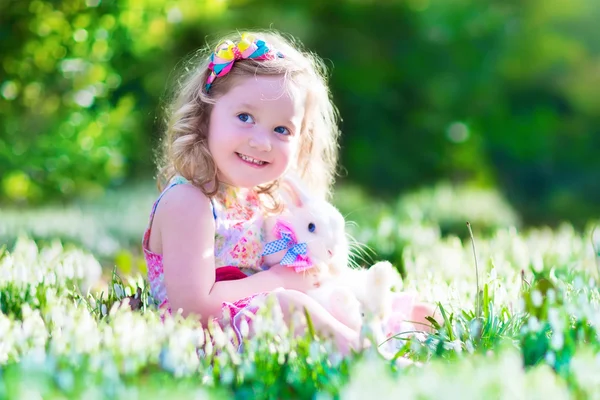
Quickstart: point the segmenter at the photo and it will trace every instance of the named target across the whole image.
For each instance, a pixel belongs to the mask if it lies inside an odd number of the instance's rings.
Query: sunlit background
[[[108,230],[105,213],[136,224],[129,236],[137,241],[153,198],[154,152],[162,131],[163,107],[184,58],[213,38],[235,29],[274,28],[295,36],[309,49],[321,55],[331,72],[331,89],[342,118],[342,172],[336,198],[344,212],[368,225],[369,217],[359,210],[386,209],[389,215],[415,221],[433,220],[444,228],[444,219],[463,227],[466,220],[493,221],[493,226],[555,225],[565,220],[579,227],[600,216],[600,50],[597,23],[600,18],[600,4],[595,0],[550,1],[542,0],[500,1],[435,0],[245,1],[241,0],[15,1],[0,1],[0,198],[4,214],[3,235],[23,225],[10,225],[11,216],[23,216],[21,210],[52,206],[71,214],[70,204],[83,204],[72,218],[92,230]],[[101,212],[104,229],[82,221],[92,213],[84,207],[89,203],[112,202],[113,208]],[[385,217],[373,224],[385,231]],[[31,226],[38,226],[39,214],[31,217]]]
[[[421,399],[454,398],[598,398],[600,387],[600,75],[600,0],[44,0],[0,0],[0,398],[199,398],[417,398]],[[405,370],[375,357],[375,346],[344,361],[325,341],[309,335],[297,341],[269,309],[252,323],[256,335],[239,354],[219,327],[202,327],[196,320],[160,319],[148,282],[140,244],[157,191],[155,183],[155,150],[162,134],[165,104],[187,56],[225,32],[271,28],[291,34],[323,58],[331,72],[331,89],[342,118],[341,169],[333,201],[346,217],[352,241],[352,262],[367,267],[387,259],[404,275],[396,289],[436,306],[445,321],[424,339],[411,340],[413,329],[395,326],[396,337],[408,340],[395,356],[420,363]],[[378,328],[372,319],[362,334]],[[372,288],[374,298],[383,298],[384,291]]]

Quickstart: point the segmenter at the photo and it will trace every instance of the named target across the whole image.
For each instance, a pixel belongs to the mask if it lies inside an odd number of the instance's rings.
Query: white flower
[[[452,350],[458,353],[462,352],[462,345],[461,341],[457,339],[457,340],[452,341],[448,342],[444,342],[444,348],[449,349],[447,350]]]
[[[535,316],[530,316],[527,323],[527,326],[530,332],[538,332],[541,327],[541,325],[538,320]]]
[[[531,261],[533,269],[536,272],[540,272],[542,271],[544,266],[544,262],[541,254],[537,253],[536,253],[531,256]]]
[[[518,311],[522,312],[525,311],[526,307],[526,305],[525,300],[521,297],[520,296],[517,305],[518,303]]]
[[[207,357],[209,357],[213,355],[213,344],[212,339],[208,330],[205,330],[205,336],[206,338],[204,350]]]
[[[125,293],[123,289],[122,285],[115,283],[113,286],[115,294],[119,300],[125,297]]]
[[[225,345],[227,339],[219,324],[215,324],[211,326],[212,328],[212,338],[213,338],[216,349],[222,349]]]
[[[556,294],[555,290],[551,289],[549,289],[546,293],[546,297],[549,303],[550,304],[554,304],[556,300]]]
[[[558,309],[554,307],[553,307],[548,310],[548,321],[554,330],[555,329],[562,329],[562,324],[560,320],[560,314]]]
[[[563,333],[559,331],[554,331],[551,337],[550,344],[551,348],[557,351],[559,351],[563,348],[564,344],[564,337]]]
[[[573,376],[581,388],[591,393],[596,388],[600,387],[600,355],[594,355],[594,352],[587,348],[582,348],[576,352],[571,361],[571,369]]]
[[[556,356],[554,352],[550,351],[548,351],[545,356],[546,363],[551,366],[555,366],[554,365],[556,361]]]
[[[535,307],[540,307],[543,303],[543,297],[540,291],[538,290],[533,290],[531,293],[531,298],[532,302]]]

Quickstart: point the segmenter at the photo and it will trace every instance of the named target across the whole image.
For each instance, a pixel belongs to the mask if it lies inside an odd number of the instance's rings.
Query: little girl
[[[203,54],[181,83],[171,108],[164,145],[161,174],[164,187],[152,210],[148,229],[145,233],[143,243],[152,295],[167,312],[182,310],[183,315],[196,314],[205,322],[214,317],[221,317],[224,306],[234,314],[243,310],[254,297],[273,291],[285,312],[291,306],[307,308],[317,329],[332,335],[343,352],[358,346],[358,334],[339,322],[303,292],[319,284],[311,273],[298,274],[288,267],[277,265],[263,271],[262,253],[264,244],[262,226],[265,217],[283,209],[274,193],[283,174],[290,170],[299,175],[315,196],[328,198],[333,183],[338,153],[336,114],[324,76],[325,68],[317,56],[301,51],[277,33],[246,33],[223,38],[210,55]],[[219,271],[231,272],[231,266],[248,277],[237,280],[224,280]]]
[[[275,193],[280,179],[287,171],[299,176],[315,197],[328,198],[333,183],[338,153],[337,115],[326,84],[323,63],[315,56],[300,49],[277,33],[246,33],[232,35],[221,40],[211,55],[203,54],[179,86],[170,113],[164,146],[161,174],[163,183],[162,192],[154,205],[143,243],[152,295],[167,312],[182,310],[183,315],[197,314],[203,322],[221,317],[224,309],[235,315],[247,309],[251,300],[269,293],[276,296],[284,312],[291,306],[307,309],[316,329],[333,337],[343,353],[359,346],[359,334],[332,317],[321,305],[303,293],[319,284],[312,273],[297,274],[292,268],[277,265],[265,270],[261,255],[264,244],[262,225],[266,216],[281,211],[282,207]],[[233,273],[234,278],[241,273],[244,279],[229,280],[225,275]]]

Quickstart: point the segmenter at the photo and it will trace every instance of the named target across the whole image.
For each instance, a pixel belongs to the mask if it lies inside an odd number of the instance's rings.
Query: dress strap
[[[189,181],[184,178],[180,176],[176,176],[166,188],[162,191],[157,199],[154,203],[149,217],[149,222],[147,228],[145,236],[144,234],[143,247],[144,249],[148,249],[148,244],[150,236],[150,231],[157,207],[160,201],[165,194],[172,188],[178,185],[183,184],[189,184]],[[216,221],[216,217],[217,218],[215,209],[212,198],[210,199],[211,209],[212,207],[213,216]]]

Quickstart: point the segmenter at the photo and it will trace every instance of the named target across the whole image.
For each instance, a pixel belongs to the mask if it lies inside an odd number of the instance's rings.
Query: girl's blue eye
[[[315,224],[311,222],[311,223],[308,224],[308,229],[310,233],[314,232],[316,228]]]
[[[274,129],[275,133],[276,132],[283,135],[290,135],[290,133],[288,129],[282,126],[279,126]]]
[[[249,114],[245,113],[241,113],[237,115],[237,116],[239,120],[245,123],[252,123],[254,122],[252,117]]]

